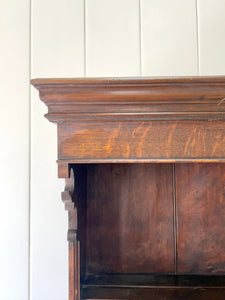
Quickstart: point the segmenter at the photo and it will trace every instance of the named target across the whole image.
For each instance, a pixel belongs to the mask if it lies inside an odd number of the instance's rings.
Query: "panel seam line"
[[[83,23],[84,29],[84,77],[88,76],[87,75],[87,37],[86,30],[87,32],[86,27],[86,0],[84,0],[84,25]]]
[[[28,122],[29,126],[28,133],[28,148],[29,146],[28,153],[28,175],[29,173],[28,182],[28,299],[31,299],[31,247],[31,87],[30,83],[31,77],[31,41],[32,29],[31,31],[32,22],[31,18],[32,12],[32,0],[29,0],[29,59],[29,75],[28,73],[29,79],[29,85],[28,90],[29,88],[28,99]]]
[[[141,0],[139,0],[139,50],[140,56],[139,61],[140,65],[139,69],[140,67],[140,76],[143,76],[143,70],[142,63],[143,65],[142,58],[142,5]]]
[[[200,75],[200,55],[199,50],[200,52],[199,37],[199,13],[198,4],[198,0],[195,0],[196,10],[196,31],[197,47],[197,74]]]

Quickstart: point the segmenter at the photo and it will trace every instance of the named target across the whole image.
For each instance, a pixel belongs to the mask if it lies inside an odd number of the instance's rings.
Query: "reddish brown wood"
[[[59,161],[58,166],[58,177],[61,178],[69,178],[70,174],[69,173],[69,167],[68,163],[60,163]]]
[[[183,77],[179,78],[134,78],[36,79],[31,82],[40,91],[40,97],[48,107],[47,118],[58,125],[58,177],[67,178],[66,187],[62,195],[69,218],[68,238],[69,242],[69,300],[92,299],[155,299],[177,299],[220,300],[225,299],[225,247],[224,232],[225,194],[224,190],[225,172],[225,77]],[[182,276],[179,274],[195,274],[192,280],[188,275]],[[158,277],[160,273],[166,277],[162,280]],[[216,280],[209,276],[217,274]]]
[[[164,119],[168,120],[187,119],[224,119],[224,104],[223,100],[225,96],[225,77],[189,77],[185,78],[128,78],[114,79],[110,78],[104,79],[99,78],[85,79],[38,79],[30,81],[40,92],[41,99],[45,102],[49,109],[47,116],[50,120],[58,123],[66,121],[78,121],[111,120],[118,121],[129,120],[136,121],[141,120]]]
[[[62,192],[62,199],[65,205],[65,208],[68,212],[68,216],[69,222],[68,231],[69,253],[69,300],[80,300],[80,259],[79,246],[79,242],[77,238],[77,208],[73,199],[74,195],[74,173],[73,169],[69,170],[69,168],[66,173],[63,167],[65,174],[70,174],[69,178],[66,178],[66,184],[64,192]]]
[[[105,164],[101,165],[97,164],[88,166],[87,203],[87,273],[91,274],[112,273],[174,273],[175,269],[174,262],[174,243],[173,218],[172,164]]]
[[[79,242],[73,241],[69,241],[69,300],[80,300],[80,251]]]
[[[137,122],[114,122],[100,123],[64,123],[59,125],[59,147],[58,151],[60,161],[83,161],[90,162],[98,160],[100,161],[127,162],[146,161],[150,162],[181,161],[216,161],[225,159],[225,140],[224,136],[225,128],[225,121],[188,121],[159,121]]]
[[[177,164],[175,169],[176,179],[176,192],[178,215],[178,272],[184,274],[225,274],[225,164],[217,164]]]
[[[74,242],[69,242],[69,300],[77,300],[77,284],[76,280],[77,266],[77,248]]]

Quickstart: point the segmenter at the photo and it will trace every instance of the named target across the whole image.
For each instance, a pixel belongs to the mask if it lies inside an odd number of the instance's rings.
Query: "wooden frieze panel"
[[[182,121],[154,121],[132,122],[107,122],[103,124],[99,122],[81,123],[67,123],[59,124],[58,130],[59,138],[59,146],[58,150],[59,160],[66,161],[73,161],[75,157],[78,162],[99,162],[110,161],[114,162],[119,161],[124,162],[147,161],[151,162],[196,161],[224,161],[225,155],[225,122],[220,120],[216,121],[205,121],[201,120],[197,121],[184,120]]]

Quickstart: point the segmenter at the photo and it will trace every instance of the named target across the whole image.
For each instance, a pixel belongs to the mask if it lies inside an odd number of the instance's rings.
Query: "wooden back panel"
[[[225,223],[225,164],[221,163],[193,164],[183,163],[181,164],[155,164],[92,164],[87,166],[87,181],[86,268],[87,274],[116,273],[161,273],[194,274],[225,274],[225,237],[224,233]]]
[[[87,197],[87,273],[91,274],[108,273],[173,273],[175,269],[174,258],[173,200],[172,185],[172,164],[167,164],[94,164],[88,166]]]
[[[176,164],[175,170],[176,182],[176,195],[177,205],[178,227],[178,272],[182,274],[225,274],[225,164],[219,163],[214,164]]]

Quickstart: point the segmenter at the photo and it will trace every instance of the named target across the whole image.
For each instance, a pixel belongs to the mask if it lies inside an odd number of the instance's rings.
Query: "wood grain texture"
[[[59,156],[59,160],[65,161],[82,160],[90,161],[98,159],[104,161],[104,160],[137,161],[139,160],[158,161],[194,160],[215,160],[217,159],[224,160],[225,156],[225,123],[222,121],[181,121],[171,121],[119,122],[108,122],[103,124],[99,122],[91,123],[68,124],[68,123],[58,124],[59,147],[58,152]]]
[[[224,300],[224,276],[219,278],[219,286],[210,276],[198,278],[193,281],[180,274],[225,275],[225,259],[224,252],[225,244],[224,233],[225,193],[224,189],[225,175],[225,127],[225,77],[190,77],[188,78],[145,78],[115,79],[111,78],[93,79],[43,79],[33,80],[32,84],[39,90],[41,98],[48,107],[47,119],[58,124],[58,152],[59,176],[68,177],[68,167],[75,175],[75,189],[73,189],[74,179],[68,178],[63,197],[69,215],[70,271],[71,281],[70,286],[71,300],[78,300],[81,286],[81,299],[175,299],[215,299]],[[162,286],[154,285],[156,278],[151,277],[153,273],[166,275],[173,274],[166,283],[162,279]],[[189,162],[189,164],[173,164],[177,162]]]
[[[45,116],[51,121],[59,123],[67,121],[91,121],[100,120],[104,121],[111,120],[118,121],[129,120],[136,121],[141,120],[204,119],[224,119],[225,115],[224,104],[223,100],[225,96],[225,77],[183,77],[178,78],[125,78],[115,79],[111,78],[85,79],[38,79],[30,81],[40,91],[40,97],[48,107],[49,113]]]
[[[176,164],[175,172],[176,176],[176,192],[178,219],[178,272],[182,274],[225,274],[225,210],[225,164]]]
[[[87,202],[87,273],[93,274],[106,273],[170,273],[174,272],[174,248],[173,215],[172,174],[172,165],[148,164],[106,164],[102,165],[95,164],[88,166]]]

